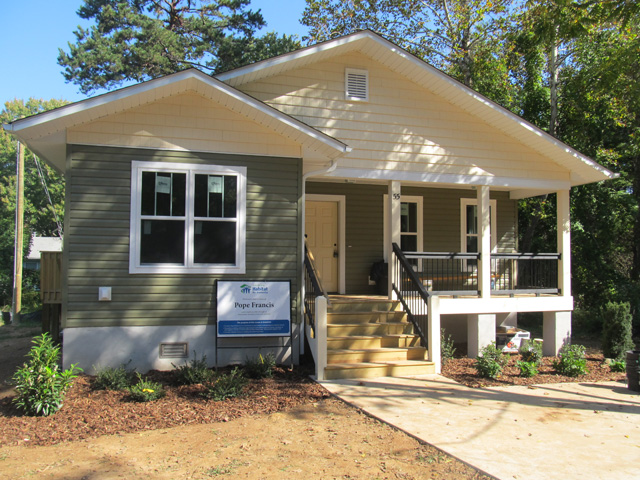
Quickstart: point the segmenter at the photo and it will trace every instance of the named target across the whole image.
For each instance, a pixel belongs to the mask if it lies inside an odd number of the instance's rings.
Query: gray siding
[[[219,278],[234,280],[290,280],[292,285],[292,318],[296,321],[299,295],[301,228],[300,230],[301,161],[297,159],[183,152],[127,149],[80,146],[69,146],[70,169],[67,174],[67,213],[65,237],[66,266],[68,278],[65,327],[96,326],[153,326],[210,324],[215,322],[215,280]],[[129,274],[129,226],[131,160],[162,161],[239,166],[247,166],[246,275]],[[98,286],[112,286],[112,302],[97,302]]]
[[[373,263],[383,258],[384,227],[383,222],[383,208],[384,196],[388,190],[386,186],[378,185],[347,184],[316,182],[308,182],[306,186],[306,194],[319,194],[344,195],[346,203],[346,294],[375,294],[376,286],[369,286],[367,280]],[[457,252],[461,250],[460,229],[460,198],[477,198],[473,190],[432,188],[402,187],[402,195],[423,196],[423,238],[425,251],[442,252]],[[498,250],[511,252],[515,250],[517,202],[509,199],[507,192],[491,192],[491,199],[497,199],[497,224]]]

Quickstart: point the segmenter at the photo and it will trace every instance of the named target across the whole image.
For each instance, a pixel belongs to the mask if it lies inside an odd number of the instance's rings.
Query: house
[[[221,365],[273,350],[281,361],[297,363],[302,350],[312,349],[319,377],[410,373],[409,364],[439,372],[441,326],[467,344],[470,357],[495,338],[497,325],[515,325],[515,312],[544,312],[544,349],[554,355],[570,335],[573,300],[571,295],[569,197],[571,187],[614,177],[612,172],[372,32],[362,31],[212,77],[190,69],[10,123],[4,127],[67,178],[62,311],[64,364],[79,363],[84,368],[131,363],[140,370],[169,368],[194,351]],[[517,200],[543,194],[557,194],[558,233],[557,252],[536,255],[517,252]],[[261,304],[265,309],[283,301],[290,325],[253,323],[250,329],[231,314],[229,324],[221,308],[247,308],[237,295],[270,288],[279,293]],[[385,260],[389,272],[372,279],[372,264]],[[375,296],[381,286],[392,302]],[[329,300],[322,291],[336,294]]]
[[[62,251],[62,239],[59,237],[42,237],[34,235],[31,238],[29,252],[24,262],[24,269],[39,271],[41,262],[41,252],[58,252]]]

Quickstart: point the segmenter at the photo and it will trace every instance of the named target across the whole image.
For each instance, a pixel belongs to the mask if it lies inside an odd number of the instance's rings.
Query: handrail
[[[305,259],[304,263],[305,267],[305,285],[304,312],[311,327],[315,332],[315,320],[314,316],[315,312],[315,299],[320,296],[326,297],[327,304],[330,302],[328,296],[323,287],[315,266],[313,256],[305,241]]]
[[[427,347],[428,342],[425,325],[421,325],[418,318],[427,319],[428,304],[431,294],[425,289],[416,273],[403,252],[397,244],[393,243],[393,252],[397,261],[396,266],[398,267],[394,273],[396,277],[392,282],[392,287],[414,327],[422,342],[423,346]],[[420,298],[418,300],[414,295],[414,299],[404,298],[408,292],[403,290],[407,279],[412,292],[417,292]],[[418,302],[412,302],[409,300],[416,300]]]

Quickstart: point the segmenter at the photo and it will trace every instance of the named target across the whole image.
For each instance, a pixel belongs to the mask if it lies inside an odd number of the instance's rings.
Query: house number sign
[[[217,329],[218,337],[251,337],[274,336],[289,336],[291,332],[290,282],[217,281]]]

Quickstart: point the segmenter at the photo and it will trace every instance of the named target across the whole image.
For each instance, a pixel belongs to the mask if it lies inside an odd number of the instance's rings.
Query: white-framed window
[[[478,252],[479,244],[478,216],[477,199],[461,198],[461,252],[465,253]],[[497,240],[496,220],[497,204],[496,200],[490,200],[490,222],[491,246],[492,252],[495,251]]]
[[[400,202],[401,200],[400,231],[401,240],[400,249],[406,252],[423,252],[423,196],[413,196],[401,195]],[[387,261],[387,256],[390,245],[390,234],[388,220],[389,216],[388,207],[388,196],[386,193],[383,197],[384,204],[383,225],[384,230],[383,255],[384,260]]]
[[[129,273],[245,273],[246,171],[246,167],[236,167],[157,162],[132,161],[131,182],[130,263]]]
[[[368,101],[369,97],[369,78],[367,70],[348,68],[345,71],[345,97],[348,100],[363,101]]]

